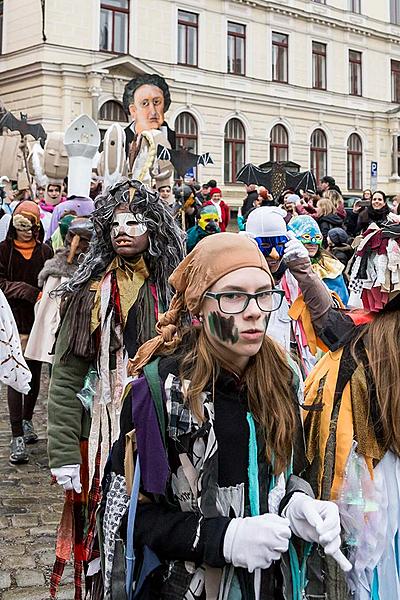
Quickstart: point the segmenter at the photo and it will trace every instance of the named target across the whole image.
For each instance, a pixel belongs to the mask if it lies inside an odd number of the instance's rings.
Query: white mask
[[[147,232],[147,227],[144,222],[141,214],[134,215],[130,212],[126,212],[122,213],[118,213],[114,214],[111,234],[114,239],[120,235],[125,234],[131,237],[138,237],[142,235]]]

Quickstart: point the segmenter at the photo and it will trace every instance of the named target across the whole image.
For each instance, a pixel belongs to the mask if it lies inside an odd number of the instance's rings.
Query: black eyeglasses
[[[281,290],[272,289],[255,293],[253,294],[240,291],[231,291],[215,293],[211,292],[206,292],[203,296],[217,300],[220,312],[227,314],[238,314],[246,310],[251,299],[255,299],[259,309],[263,312],[269,313],[277,310],[281,307],[285,292]]]

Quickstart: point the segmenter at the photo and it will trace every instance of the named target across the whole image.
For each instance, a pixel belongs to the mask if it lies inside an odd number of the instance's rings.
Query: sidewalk
[[[9,454],[10,430],[5,386],[0,386],[0,600],[49,600],[49,580],[55,555],[55,543],[56,531],[63,505],[63,492],[58,485],[51,485],[46,453],[46,399],[48,384],[47,367],[43,365],[42,388],[34,416],[34,424],[39,437],[39,443],[29,447],[30,461],[27,465],[16,466],[10,465],[8,460]],[[58,596],[59,600],[73,600],[73,565],[67,565]]]

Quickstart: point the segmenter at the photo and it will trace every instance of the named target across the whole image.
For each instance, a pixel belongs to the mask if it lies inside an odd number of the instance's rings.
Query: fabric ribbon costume
[[[80,465],[80,478],[83,492],[68,491],[58,538],[56,560],[51,583],[51,596],[55,597],[64,566],[73,549],[75,564],[76,599],[81,597],[81,577],[83,562],[99,555],[94,545],[95,515],[100,498],[100,475],[113,443],[118,437],[122,394],[126,379],[126,358],[134,356],[139,345],[155,335],[155,324],[159,314],[170,301],[171,293],[167,280],[170,273],[183,257],[183,243],[182,234],[157,194],[135,180],[122,180],[96,199],[95,210],[91,217],[95,231],[95,235],[83,262],[70,280],[59,289],[64,295],[61,323],[56,344],[52,375],[49,391],[48,422],[50,468],[55,469],[68,465]],[[148,233],[148,249],[127,259],[114,250],[111,237],[115,229],[125,236]],[[114,212],[122,207],[129,211],[119,216]]]
[[[131,372],[139,375],[128,388],[121,416],[121,432],[106,469],[103,492],[105,496],[99,517],[103,525],[105,598],[114,598],[119,593],[129,598],[218,599],[227,598],[254,599],[255,580],[261,575],[261,598],[300,599],[306,578],[304,564],[300,564],[294,547],[282,558],[281,565],[256,575],[226,564],[220,555],[221,538],[231,517],[278,511],[295,490],[311,493],[307,483],[294,475],[302,470],[302,437],[300,421],[299,437],[294,440],[294,463],[278,478],[264,466],[260,431],[245,407],[245,393],[234,376],[223,369],[216,381],[203,394],[205,421],[200,424],[185,402],[185,388],[191,383],[179,377],[179,366],[188,350],[179,325],[185,305],[196,315],[204,292],[218,272],[227,273],[233,260],[231,244],[241,239],[235,234],[222,233],[202,240],[171,276],[171,283],[177,291],[169,309],[161,318],[157,326],[158,336],[141,348],[132,363]],[[229,444],[242,449],[249,461],[240,477],[249,478],[249,498],[244,483],[230,486],[228,475],[218,469],[219,462],[227,459],[225,442],[220,446],[217,439],[221,434],[221,414],[228,409],[233,412],[238,434]],[[241,249],[241,263],[235,267],[256,265],[254,247],[244,238]],[[296,403],[301,401],[301,387],[298,367],[288,358],[293,374],[293,398]],[[181,350],[149,362],[151,356],[164,351],[172,352],[181,344]],[[197,262],[197,249],[203,260],[202,266]],[[203,246],[213,240],[217,246]],[[170,554],[177,556],[177,560],[168,560]],[[126,569],[121,568],[126,556]],[[277,584],[276,577],[283,579]]]
[[[324,559],[325,581],[306,590],[311,594],[323,594],[339,600],[354,598],[358,600],[389,600],[400,597],[399,545],[400,533],[400,459],[385,443],[381,422],[382,415],[368,355],[368,347],[372,342],[369,329],[379,311],[382,316],[399,310],[397,259],[399,252],[400,227],[396,225],[378,227],[372,223],[363,236],[353,268],[353,277],[359,277],[361,297],[365,303],[365,311],[338,312],[335,317],[337,337],[331,351],[324,356],[306,380],[305,401],[305,426],[307,455],[310,465],[309,479],[317,496],[323,499],[333,499],[338,504],[343,528],[343,547],[354,567],[347,577],[342,576],[332,561]],[[397,386],[398,382],[389,381],[388,386]]]

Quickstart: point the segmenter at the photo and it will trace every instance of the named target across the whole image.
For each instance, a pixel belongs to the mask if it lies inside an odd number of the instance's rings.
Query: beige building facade
[[[169,125],[177,131],[179,144],[212,154],[214,166],[199,167],[198,178],[201,182],[215,177],[232,203],[239,203],[243,195],[243,185],[234,183],[236,171],[245,162],[261,164],[274,159],[295,161],[304,169],[312,168],[317,176],[333,175],[344,192],[356,192],[370,186],[371,163],[376,163],[377,177],[371,182],[391,195],[400,191],[400,0],[242,0],[51,0],[0,0],[1,47],[0,64],[0,98],[8,110],[26,112],[32,121],[41,121],[47,131],[62,130],[78,115],[84,112],[92,116],[103,130],[114,120],[125,120],[121,102],[125,82],[141,73],[158,73],[166,78],[171,88],[172,104],[166,116]]]

